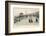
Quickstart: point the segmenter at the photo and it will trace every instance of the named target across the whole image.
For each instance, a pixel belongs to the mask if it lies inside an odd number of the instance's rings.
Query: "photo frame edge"
[[[5,1],[5,35],[11,35],[22,34],[27,34],[38,33],[44,33],[45,31],[45,3],[41,3],[33,2],[28,2],[16,1]],[[19,3],[26,3],[30,4],[28,3],[33,4],[42,4],[43,6],[43,31],[32,32],[28,32],[20,33],[9,33],[8,28],[8,4],[9,2],[13,2],[16,3],[14,2]]]

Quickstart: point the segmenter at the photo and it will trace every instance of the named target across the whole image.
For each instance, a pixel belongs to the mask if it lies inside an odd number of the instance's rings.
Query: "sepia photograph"
[[[5,1],[5,33],[6,35],[10,35],[23,34],[27,34],[40,33],[44,33],[45,29],[44,18],[44,11],[45,13],[44,8],[44,3],[40,3],[32,2],[24,2],[20,1],[22,2],[18,1]]]
[[[26,30],[26,31],[28,31],[27,29],[31,29],[31,27],[33,28],[34,26],[37,26],[38,27],[39,26],[39,8],[21,8],[21,7],[15,7],[13,8],[13,11],[14,12],[13,15],[14,15],[14,24],[13,24],[13,28],[16,30],[16,32],[22,32],[23,31],[23,32]],[[24,31],[23,30],[24,30]],[[29,31],[30,31],[30,30]]]

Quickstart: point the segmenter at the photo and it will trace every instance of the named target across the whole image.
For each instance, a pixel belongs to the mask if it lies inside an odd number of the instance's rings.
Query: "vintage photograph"
[[[24,33],[25,29],[28,29],[28,28],[31,29],[31,26],[33,29],[31,30],[35,29],[33,27],[36,26],[38,27],[39,25],[39,8],[24,8],[18,7],[14,7],[13,10],[14,14],[13,12],[14,17],[14,21],[13,28],[16,29],[16,32],[22,32],[23,31]],[[24,28],[24,32],[23,30]],[[32,25],[33,25],[34,26],[32,26]],[[28,30],[28,31],[29,31],[30,30]]]
[[[23,25],[23,24],[26,24],[27,25],[27,24],[36,24],[36,23],[39,24],[39,9],[38,8],[14,8],[13,10],[14,10],[14,24],[18,24],[19,26],[21,24]],[[23,21],[23,24],[22,24]],[[28,23],[26,24],[26,23]]]
[[[5,34],[8,35],[13,35],[20,34],[24,34],[37,33],[44,33],[45,29],[44,26],[45,28],[44,21],[44,11],[45,13],[44,8],[44,3],[40,3],[32,2],[24,2],[20,1],[22,2],[18,1],[6,1],[5,4],[5,31],[6,29]]]

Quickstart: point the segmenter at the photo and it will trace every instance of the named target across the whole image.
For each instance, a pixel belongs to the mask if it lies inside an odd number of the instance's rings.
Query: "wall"
[[[7,36],[5,35],[5,0],[0,0],[0,36]],[[16,36],[46,36],[46,33],[40,33],[40,34],[26,34],[26,35],[16,35]],[[19,0],[19,1],[28,1],[28,2],[44,2],[45,3],[45,6],[46,6],[46,0]],[[46,15],[46,12],[45,12],[45,15]],[[18,1],[18,0],[15,1]],[[45,8],[46,9],[46,7]],[[14,0],[13,0],[14,1]],[[46,18],[46,17],[45,18]],[[45,20],[46,20],[46,19]],[[46,25],[45,25],[46,26]],[[15,35],[14,35],[15,36]]]

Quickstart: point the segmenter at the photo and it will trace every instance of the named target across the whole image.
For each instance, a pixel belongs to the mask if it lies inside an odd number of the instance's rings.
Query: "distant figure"
[[[36,21],[37,22],[38,22],[37,18]]]
[[[39,18],[37,16],[36,21],[37,22],[39,22]]]
[[[32,23],[33,22],[32,18],[31,21],[29,18],[29,23]]]

